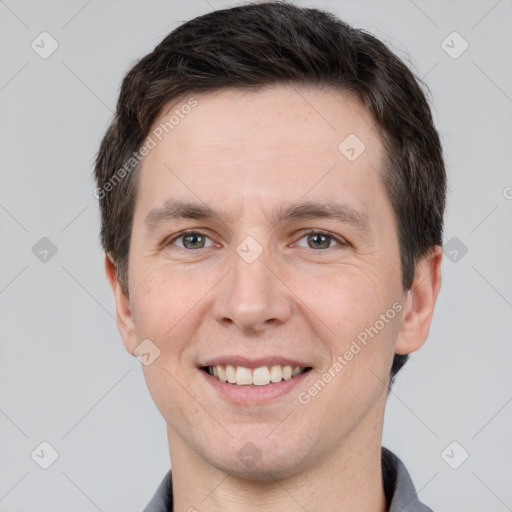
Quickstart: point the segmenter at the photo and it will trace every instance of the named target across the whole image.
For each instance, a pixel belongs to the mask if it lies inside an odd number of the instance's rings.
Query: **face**
[[[325,463],[339,451],[379,437],[390,369],[394,353],[416,350],[427,333],[408,338],[404,327],[414,308],[401,287],[401,270],[396,221],[381,181],[384,149],[371,116],[357,100],[338,92],[303,90],[277,86],[251,93],[232,90],[193,96],[198,103],[166,133],[154,131],[171,116],[167,108],[153,126],[155,146],[145,157],[140,172],[129,258],[129,299],[114,285],[125,345],[132,354],[143,339],[156,359],[143,367],[149,389],[168,426],[171,455],[174,449],[202,464],[256,478],[291,475]],[[290,378],[288,366],[310,369]],[[241,384],[222,382],[224,372]],[[215,377],[204,369],[219,364]],[[171,106],[173,111],[186,101]]]

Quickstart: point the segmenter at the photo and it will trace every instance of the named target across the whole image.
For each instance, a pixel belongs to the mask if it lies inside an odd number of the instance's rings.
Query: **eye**
[[[304,233],[297,243],[297,245],[318,250],[330,249],[334,244],[340,246],[347,246],[347,242],[327,232],[320,230],[311,230]],[[167,241],[165,245],[173,245],[186,250],[196,250],[211,247],[213,244],[212,240],[206,235],[198,231],[182,231],[171,239]],[[304,239],[305,239],[308,246],[298,243]]]
[[[166,245],[176,245],[181,248],[188,250],[200,249],[212,246],[212,242],[209,237],[200,232],[194,231],[183,231],[173,238],[168,241]],[[210,243],[207,246],[207,241]],[[181,246],[179,243],[176,242],[181,242]]]
[[[337,245],[343,246],[344,245],[349,245],[344,241],[327,232],[319,230],[311,230],[303,234],[299,241],[305,239],[306,239],[307,247],[319,250],[332,248],[331,247],[333,241]],[[305,247],[304,245],[298,244],[300,246]]]

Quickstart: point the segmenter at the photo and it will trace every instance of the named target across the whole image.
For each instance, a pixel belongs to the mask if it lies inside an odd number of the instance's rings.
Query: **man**
[[[148,388],[166,422],[172,468],[145,511],[357,511],[429,511],[419,501],[409,475],[400,460],[381,445],[384,410],[389,387],[408,354],[420,348],[426,340],[441,281],[441,248],[446,179],[440,143],[425,96],[411,72],[380,41],[324,12],[276,2],[248,5],[212,12],[181,25],[132,68],[123,81],[115,117],[102,142],[95,168],[101,212],[106,271],[115,299],[119,330],[127,350],[141,359]]]

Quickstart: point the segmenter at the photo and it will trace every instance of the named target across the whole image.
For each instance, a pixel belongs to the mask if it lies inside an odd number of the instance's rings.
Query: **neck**
[[[386,512],[386,500],[383,487],[381,464],[381,431],[376,435],[360,439],[345,439],[343,445],[318,462],[293,475],[280,478],[270,478],[265,481],[240,478],[236,474],[223,471],[213,466],[189,447],[176,432],[168,428],[169,443],[171,454],[175,512],[195,511],[208,512],[255,512],[263,509],[267,512],[279,512],[311,510],[321,510],[325,512]]]

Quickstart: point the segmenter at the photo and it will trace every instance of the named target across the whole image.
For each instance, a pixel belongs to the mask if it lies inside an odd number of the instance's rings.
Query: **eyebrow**
[[[189,201],[177,200],[167,200],[162,207],[153,209],[149,212],[144,221],[144,225],[151,231],[161,225],[173,220],[187,219],[206,220],[212,220],[215,218],[221,218],[221,216],[207,206],[199,203],[194,203]]]
[[[273,213],[271,221],[276,224],[285,220],[304,220],[318,218],[323,218],[330,219],[354,226],[362,231],[371,231],[368,216],[347,205],[334,202],[322,203],[307,201],[301,203],[289,205],[281,208]]]
[[[277,224],[284,221],[322,218],[335,220],[353,226],[362,232],[370,234],[372,230],[367,215],[345,204],[329,202],[325,203],[308,201],[278,207],[269,216],[264,217],[272,224]],[[174,220],[190,219],[201,220],[210,220],[219,219],[224,223],[232,222],[232,217],[217,212],[204,204],[181,200],[167,200],[162,207],[152,209],[145,218],[144,224],[150,232],[161,225]]]

